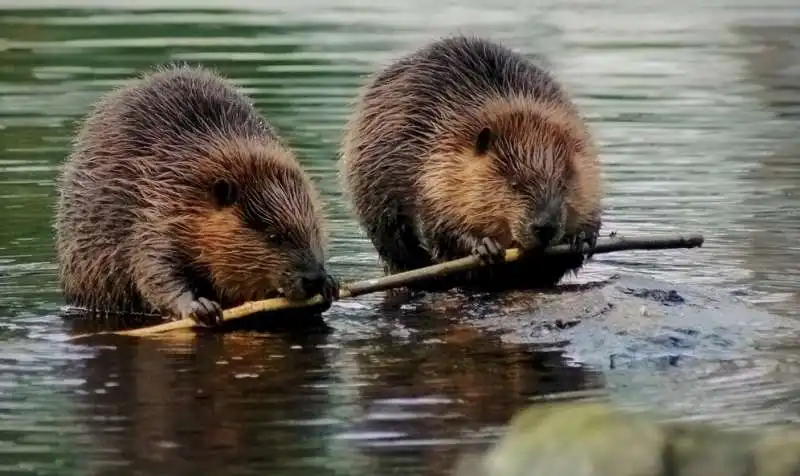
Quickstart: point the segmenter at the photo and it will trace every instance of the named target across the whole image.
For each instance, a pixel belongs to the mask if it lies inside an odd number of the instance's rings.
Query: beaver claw
[[[497,241],[491,238],[484,237],[474,249],[473,254],[477,255],[482,264],[496,264],[504,261],[505,257],[505,250]]]
[[[579,231],[570,241],[571,250],[576,253],[584,254],[584,243],[588,245],[588,250],[586,253],[586,259],[588,260],[593,256],[598,237],[598,233],[594,231]]]
[[[206,326],[213,327],[222,324],[223,310],[217,302],[201,297],[190,302],[185,310],[181,313],[183,317],[187,317],[193,319],[198,323]]]

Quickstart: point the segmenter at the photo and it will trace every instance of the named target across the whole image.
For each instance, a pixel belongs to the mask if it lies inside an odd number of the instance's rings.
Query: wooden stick
[[[469,256],[455,260],[391,275],[347,284],[340,289],[340,299],[402,287],[426,279],[448,275],[457,272],[471,270],[483,265],[477,256]],[[598,254],[629,250],[645,250],[687,248],[693,248],[702,246],[704,239],[701,235],[690,235],[686,237],[680,236],[654,236],[643,238],[629,238],[614,237],[603,239],[599,239],[594,249],[594,254]],[[229,321],[251,315],[258,312],[265,312],[314,306],[322,303],[322,297],[318,295],[306,301],[290,301],[282,297],[250,302],[223,311],[223,321]],[[196,322],[189,317],[157,325],[137,329],[107,332],[113,334],[131,336],[144,336],[199,326]],[[574,253],[569,244],[561,244],[546,249],[541,252],[547,255],[566,255]],[[505,254],[505,262],[517,261],[521,254],[518,249],[508,249]],[[583,252],[589,252],[588,245],[584,245]],[[86,335],[73,337],[77,339]]]

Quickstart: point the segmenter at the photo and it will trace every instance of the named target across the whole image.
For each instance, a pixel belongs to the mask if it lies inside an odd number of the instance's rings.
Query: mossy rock
[[[618,410],[602,402],[537,403],[520,412],[511,422],[505,435],[483,455],[464,456],[454,472],[458,476],[800,476],[800,428],[777,427],[758,430],[733,430],[702,423],[661,423],[656,416]]]

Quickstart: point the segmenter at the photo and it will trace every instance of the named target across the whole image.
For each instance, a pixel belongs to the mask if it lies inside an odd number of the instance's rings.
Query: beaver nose
[[[555,226],[548,224],[536,224],[532,226],[531,231],[536,238],[538,242],[541,247],[545,247],[549,244],[556,234],[557,230]]]
[[[327,278],[327,274],[323,266],[320,265],[316,265],[300,274],[299,279],[299,283],[301,288],[307,296],[312,296],[321,292]]]

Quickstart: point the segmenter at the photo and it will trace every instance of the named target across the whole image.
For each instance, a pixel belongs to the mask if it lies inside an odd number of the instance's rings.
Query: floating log
[[[340,290],[340,299],[348,298],[402,287],[428,279],[440,277],[477,268],[483,265],[477,256],[470,256],[454,260],[404,272],[372,279],[354,282],[343,285]],[[599,254],[630,250],[651,250],[701,247],[705,239],[700,235],[678,236],[655,236],[636,238],[624,238],[613,235],[608,238],[603,238],[598,240],[593,250],[593,254]],[[223,311],[223,322],[242,318],[257,313],[315,306],[323,303],[320,295],[304,301],[290,301],[283,297],[250,302]],[[201,326],[189,317],[160,324],[137,329],[107,332],[113,334],[131,336],[146,336],[176,330]],[[568,255],[576,253],[568,244],[554,245],[540,252],[546,255]],[[518,259],[522,253],[517,249],[507,249],[505,255],[505,262],[512,262]],[[583,254],[588,253],[591,249],[584,243]],[[86,335],[74,336],[75,340]]]

